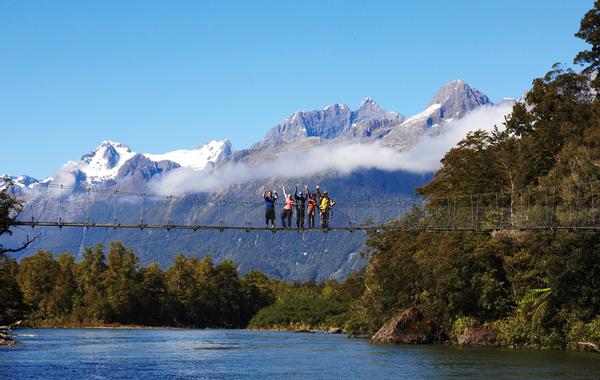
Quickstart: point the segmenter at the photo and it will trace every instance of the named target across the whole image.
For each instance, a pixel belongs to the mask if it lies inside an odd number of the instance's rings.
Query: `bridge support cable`
[[[330,215],[328,230],[368,231],[392,228],[407,231],[429,230],[434,231],[489,231],[507,229],[600,229],[597,205],[598,182],[568,186],[531,188],[507,193],[487,193],[446,196],[439,198],[404,197],[364,201],[344,200],[342,194],[333,194],[336,203]],[[178,196],[127,192],[111,189],[98,189],[90,186],[83,188],[46,184],[16,190],[16,195],[25,202],[15,224],[36,227],[55,227],[158,228],[171,229],[265,231],[264,204],[261,199],[241,201],[203,194]],[[277,206],[276,225],[281,226],[280,212],[282,206],[281,201]],[[318,210],[315,219],[315,225],[319,231],[321,222]],[[305,211],[305,229],[308,225],[308,216]],[[296,214],[291,221],[295,228]]]

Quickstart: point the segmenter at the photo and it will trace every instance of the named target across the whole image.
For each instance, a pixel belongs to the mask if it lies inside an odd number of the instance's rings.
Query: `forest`
[[[120,242],[112,242],[106,255],[103,245],[85,248],[81,260],[75,263],[75,257],[67,253],[58,254],[55,259],[49,251],[39,251],[34,255],[24,258],[20,262],[4,259],[2,271],[2,296],[0,312],[0,323],[9,323],[20,318],[26,318],[26,324],[36,326],[91,326],[111,324],[127,325],[243,328],[257,311],[273,302],[274,296],[272,282],[262,273],[251,271],[240,277],[234,263],[226,260],[215,265],[210,255],[202,260],[178,255],[170,267],[163,271],[156,263],[140,269],[138,257]]]
[[[456,340],[456,331],[465,326],[488,326],[498,330],[498,344],[509,347],[576,349],[578,341],[600,342],[600,232],[592,230],[502,230],[483,233],[463,232],[405,232],[389,228],[369,233],[364,253],[369,259],[367,266],[341,283],[333,282],[297,284],[275,281],[254,270],[240,277],[233,262],[225,261],[215,265],[209,256],[203,260],[179,255],[166,271],[154,264],[140,269],[134,252],[118,242],[111,243],[106,258],[104,246],[86,248],[79,263],[70,254],[53,255],[43,251],[17,262],[2,254],[0,262],[0,324],[25,317],[31,325],[62,325],[108,323],[202,327],[311,328],[341,327],[349,335],[371,335],[391,317],[412,306],[420,306],[431,323],[430,333],[432,342],[452,342]],[[437,199],[472,193],[509,193],[542,187],[557,188],[559,201],[573,197],[572,186],[600,183],[600,78],[596,74],[600,65],[600,4],[599,0],[583,19],[577,35],[591,46],[576,56],[573,61],[586,67],[578,73],[564,65],[555,64],[544,77],[534,79],[524,99],[516,104],[504,124],[491,132],[474,131],[447,153],[432,181],[418,191],[434,212]]]

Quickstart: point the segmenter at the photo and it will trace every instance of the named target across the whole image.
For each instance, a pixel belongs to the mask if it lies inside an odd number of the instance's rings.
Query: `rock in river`
[[[400,314],[392,318],[382,326],[379,330],[371,339],[372,342],[377,344],[388,343],[421,344],[431,342],[430,336],[431,324],[425,317],[421,309],[417,305],[407,309]]]
[[[462,346],[481,347],[492,347],[496,345],[496,339],[498,332],[497,330],[492,328],[486,327],[466,327],[462,332],[457,335],[458,344]]]

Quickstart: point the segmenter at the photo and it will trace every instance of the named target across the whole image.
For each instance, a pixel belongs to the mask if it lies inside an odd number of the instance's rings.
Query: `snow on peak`
[[[366,97],[362,102],[362,104],[373,103],[375,103],[375,101],[370,97]]]
[[[231,144],[229,140],[225,139],[223,140],[215,140],[191,150],[186,149],[182,149],[160,154],[144,154],[144,156],[153,161],[159,161],[168,160],[176,163],[183,167],[192,169],[198,171],[205,169],[210,164],[216,164],[222,157],[231,155]]]
[[[98,150],[104,147],[112,146],[116,148],[120,148],[130,151],[130,147],[122,143],[113,141],[111,140],[105,140],[101,142],[101,144],[94,150]]]
[[[86,175],[87,181],[91,183],[103,181],[116,178],[119,169],[124,163],[135,155],[127,145],[109,140],[105,140],[95,149],[91,153],[84,155],[78,163],[69,162],[64,166],[71,169],[78,169]]]
[[[0,188],[6,187],[4,181],[10,181],[16,186],[22,188],[29,188],[40,181],[32,177],[26,175],[14,176],[10,176],[6,174],[0,177]]]
[[[425,110],[420,113],[413,116],[405,120],[402,124],[403,125],[411,124],[413,123],[422,121],[427,119],[441,108],[441,104],[436,103],[431,105],[425,109]]]

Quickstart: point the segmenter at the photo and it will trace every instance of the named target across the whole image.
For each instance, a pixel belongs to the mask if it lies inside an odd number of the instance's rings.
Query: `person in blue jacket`
[[[265,202],[265,218],[266,228],[269,228],[269,223],[271,224],[271,228],[274,229],[276,228],[275,219],[275,203],[278,197],[277,191],[264,191],[263,195]]]

